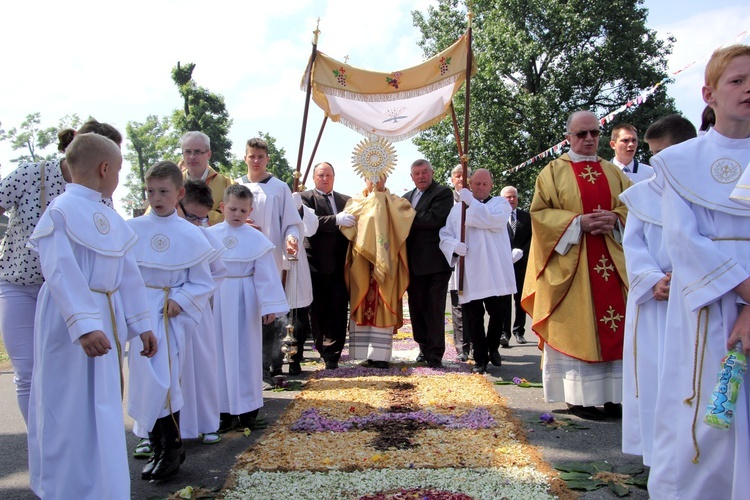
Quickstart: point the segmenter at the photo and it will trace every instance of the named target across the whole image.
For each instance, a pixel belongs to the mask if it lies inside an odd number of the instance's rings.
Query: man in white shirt
[[[628,123],[620,123],[612,129],[610,145],[615,152],[615,156],[611,162],[618,166],[633,183],[637,183],[648,179],[653,176],[654,170],[647,164],[641,163],[634,159],[635,154],[638,146],[638,136],[637,129],[632,125]]]

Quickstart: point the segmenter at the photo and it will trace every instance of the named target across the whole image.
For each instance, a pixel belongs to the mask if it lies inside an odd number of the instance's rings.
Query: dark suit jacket
[[[302,203],[312,209],[318,217],[319,226],[315,235],[304,239],[304,243],[311,271],[326,274],[337,272],[343,273],[349,240],[343,235],[336,224],[335,215],[332,214],[330,207],[326,198],[313,189],[301,193]],[[346,203],[350,197],[333,191],[333,196],[338,212],[343,211]]]
[[[519,275],[520,277],[520,284],[522,285],[528,261],[528,257],[532,235],[531,218],[529,212],[521,209],[516,209],[516,229],[515,236],[511,235],[510,223],[508,223],[508,231],[511,238],[511,248],[520,248],[523,252],[523,257],[514,264],[514,268],[516,277],[517,285],[519,285]],[[522,292],[519,288],[518,293]]]
[[[445,186],[440,185],[433,180],[432,184],[424,191],[415,208],[416,214],[406,243],[407,247],[408,262],[410,274],[419,276],[441,272],[450,272],[451,268],[439,247],[439,231],[446,223],[447,218],[454,204],[452,190]],[[403,197],[410,201],[417,189],[407,192]]]

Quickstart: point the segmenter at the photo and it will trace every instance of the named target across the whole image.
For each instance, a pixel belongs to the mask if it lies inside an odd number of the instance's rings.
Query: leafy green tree
[[[662,41],[646,26],[647,12],[640,0],[611,0],[606,2],[542,0],[476,0],[472,2],[473,22],[473,55],[478,69],[471,81],[469,164],[472,168],[486,167],[494,173],[496,192],[505,184],[517,185],[523,202],[530,202],[536,175],[550,159],[543,160],[514,172],[502,173],[563,140],[566,117],[574,110],[589,109],[600,117],[636,97],[640,92],[666,77],[667,57],[671,52],[672,40]],[[425,13],[413,11],[413,21],[423,34],[419,44],[428,58],[452,43],[467,30],[466,6],[457,0],[439,0],[436,7],[429,7]],[[422,153],[435,164],[437,178],[447,178],[449,170],[459,162],[451,120],[446,120],[424,132],[414,141]],[[644,105],[634,109],[626,118],[642,132],[655,117],[674,112],[674,101],[661,91]],[[465,86],[454,100],[459,123],[463,123]],[[601,140],[609,149],[608,140],[604,135]]]
[[[276,177],[289,185],[290,189],[293,189],[294,173],[295,169],[291,167],[289,162],[286,158],[286,152],[284,148],[278,148],[275,138],[268,133],[259,131],[257,137],[261,138],[267,143],[268,147],[269,160],[267,170],[272,173]],[[244,161],[244,157],[235,160],[228,175],[233,179],[247,175],[247,166]],[[243,144],[243,152],[245,148]]]
[[[54,158],[58,153],[46,151],[52,146],[57,147],[57,133],[64,128],[77,128],[81,122],[77,114],[67,115],[60,119],[56,127],[52,126],[44,128],[41,125],[41,112],[28,114],[19,127],[14,127],[7,131],[0,130],[0,140],[9,140],[12,150],[24,152],[10,161],[15,162],[35,162]]]
[[[178,88],[183,101],[183,108],[174,111],[172,118],[172,123],[179,136],[189,131],[201,131],[210,137],[212,156],[212,164],[214,168],[224,173],[230,172],[233,164],[233,156],[231,152],[232,141],[228,138],[229,129],[232,123],[222,95],[213,93],[206,89],[197,85],[191,76],[195,68],[195,63],[189,63],[183,66],[178,62],[176,67],[172,68],[172,78]]]
[[[128,193],[125,197],[123,203],[128,211],[142,208],[146,199],[145,190],[145,172],[151,165],[161,160],[171,160],[179,163],[180,157],[178,152],[179,144],[179,139],[171,126],[171,121],[169,117],[159,117],[155,115],[149,115],[143,123],[129,121],[126,126],[128,146],[127,152],[123,157],[131,164],[131,169],[126,178],[125,185],[128,189]]]

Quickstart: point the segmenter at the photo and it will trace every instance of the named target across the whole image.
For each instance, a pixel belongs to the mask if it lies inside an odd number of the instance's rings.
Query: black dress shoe
[[[510,335],[506,333],[501,334],[499,341],[500,345],[500,346],[504,348],[509,347],[510,337]]]
[[[372,365],[374,368],[383,369],[389,369],[390,367],[389,363],[385,361],[374,361]]]
[[[338,362],[333,360],[326,360],[325,363],[325,369],[329,370],[333,370],[338,369]]]
[[[604,403],[604,413],[606,417],[617,419],[622,419],[622,405],[609,402]]]
[[[151,479],[158,480],[162,480],[170,478],[177,474],[181,465],[184,461],[186,456],[184,446],[180,446],[179,448],[168,448],[164,450],[164,452],[151,473]]]
[[[419,363],[421,362],[426,362],[424,354],[421,351],[416,358],[415,361],[415,362]]]
[[[146,480],[150,480],[154,469],[157,464],[162,456],[163,450],[161,446],[157,446],[152,444],[153,448],[153,451],[142,471],[141,475],[142,479]]]
[[[238,416],[238,424],[237,429],[243,433],[245,429],[253,429],[255,426],[258,414],[259,414],[259,408],[250,412],[244,413]]]
[[[591,406],[586,407],[579,405],[568,405],[568,409],[569,413],[583,419],[600,421],[605,419],[605,414],[595,407]]]
[[[487,370],[487,365],[485,364],[476,364],[472,369],[472,373],[484,374]]]
[[[526,344],[527,342],[527,341],[523,335],[516,335],[516,342],[519,344]]]
[[[225,433],[235,428],[237,424],[237,418],[229,413],[220,413],[220,423],[217,432],[221,434]]]
[[[498,366],[498,367],[502,365],[502,360],[501,356],[498,351],[494,351],[489,353],[489,357],[490,361],[494,366]]]
[[[300,375],[302,370],[301,371],[301,366],[299,362],[290,362],[288,368],[288,373],[293,376]]]
[[[461,353],[457,355],[457,360],[461,362],[466,362],[468,359],[468,354],[464,353]]]
[[[270,371],[271,378],[272,377],[284,374],[283,373],[281,367],[272,367]]]
[[[441,360],[428,360],[426,365],[430,368],[438,369],[443,368],[443,365]]]

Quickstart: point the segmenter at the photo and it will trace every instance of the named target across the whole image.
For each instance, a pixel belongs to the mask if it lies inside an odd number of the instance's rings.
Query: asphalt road
[[[187,485],[216,489],[223,485],[238,454],[262,437],[263,431],[255,431],[249,436],[236,432],[225,434],[222,442],[212,445],[205,445],[196,440],[186,441],[187,459],[176,478],[162,482],[148,482],[140,479],[140,471],[146,461],[130,458],[131,496],[135,499],[164,498]],[[640,458],[622,454],[620,450],[621,425],[619,421],[588,422],[572,417],[574,421],[586,425],[589,429],[576,431],[548,430],[531,423],[526,425],[529,442],[541,449],[544,459],[550,463],[605,460],[615,465],[641,465]],[[0,368],[0,474],[0,498],[7,500],[25,500],[35,498],[28,486],[27,452],[25,426],[16,402],[12,370],[7,366]],[[524,378],[530,381],[541,381],[540,352],[534,343],[519,345],[513,339],[509,348],[501,350],[503,365],[499,368],[491,366],[487,376],[489,380]],[[548,404],[543,401],[542,388],[523,388],[506,385],[495,385],[497,392],[506,398],[508,404],[523,422],[537,421],[541,413],[550,412],[556,417],[568,417],[563,404]],[[266,398],[261,414],[270,424],[276,419],[289,401],[294,398],[297,392],[265,392]],[[616,498],[610,491],[603,489],[583,495],[584,499]],[[132,420],[126,417],[129,452],[138,440],[131,432]],[[646,491],[631,487],[631,498],[639,499],[648,498]],[[303,365],[303,375],[290,379],[303,379],[316,367]],[[534,334],[526,334],[530,341]],[[326,497],[325,492],[321,492],[321,499]],[[307,349],[306,356],[313,356]]]

